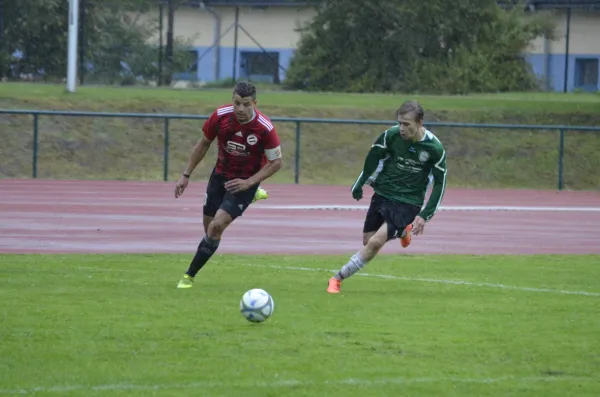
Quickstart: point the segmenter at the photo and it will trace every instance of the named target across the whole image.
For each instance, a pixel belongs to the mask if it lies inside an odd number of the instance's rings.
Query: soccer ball
[[[240,310],[242,315],[249,321],[255,323],[260,323],[265,321],[272,315],[274,308],[274,301],[269,293],[262,289],[251,289],[244,294],[240,302]]]

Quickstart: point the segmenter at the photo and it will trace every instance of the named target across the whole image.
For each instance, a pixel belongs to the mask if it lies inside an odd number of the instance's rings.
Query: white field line
[[[567,295],[575,295],[593,297],[600,297],[600,292],[594,292],[545,288],[527,287],[515,286],[496,283],[470,282],[472,281],[413,277],[398,276],[358,272],[354,276],[377,278],[412,282],[431,283],[451,285],[459,285],[473,287],[501,289],[540,293],[549,293]],[[285,270],[312,272],[320,272],[335,273],[337,270],[318,268],[254,264],[241,264],[237,266],[258,267]],[[83,271],[110,272],[138,272],[137,270],[120,268],[114,269],[81,266],[75,269]]]
[[[579,207],[557,206],[550,207],[546,206],[442,206],[437,210],[444,211],[508,211],[531,212],[600,212],[600,207]],[[327,210],[350,211],[366,211],[369,207],[365,205],[271,205],[259,203],[252,206],[253,209],[280,210]]]
[[[269,382],[237,382],[233,381],[227,382],[197,382],[170,384],[158,384],[150,385],[125,383],[94,385],[72,385],[41,387],[9,389],[0,389],[0,394],[15,395],[32,395],[38,393],[65,393],[77,391],[93,392],[98,391],[117,391],[132,390],[136,391],[151,390],[200,389],[213,388],[229,388],[233,387],[272,388],[326,386],[358,385],[364,386],[407,385],[413,384],[438,383],[491,384],[505,382],[523,383],[546,382],[569,382],[598,381],[594,378],[563,376],[540,376],[522,377],[504,376],[506,377],[488,378],[431,377],[423,378],[400,378],[366,379],[351,378],[340,380],[332,380],[319,382],[307,380],[276,380]]]
[[[583,291],[562,290],[545,288],[525,287],[514,286],[492,283],[471,282],[462,280],[453,280],[426,278],[422,278],[398,276],[380,274],[364,273],[359,272],[354,275],[357,276],[379,278],[415,282],[431,283],[468,286],[488,288],[493,288],[542,293],[551,293],[569,295],[577,295],[595,297],[600,297],[600,293]],[[316,268],[283,266],[251,264],[245,264],[244,266],[260,267],[287,270],[318,272],[327,272],[334,273],[336,270]]]

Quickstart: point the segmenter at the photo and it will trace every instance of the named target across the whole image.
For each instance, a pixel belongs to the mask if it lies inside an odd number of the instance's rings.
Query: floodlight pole
[[[77,49],[79,13],[79,0],[69,0],[69,16],[68,39],[68,48],[67,81],[67,90],[70,92],[75,92],[77,75]]]

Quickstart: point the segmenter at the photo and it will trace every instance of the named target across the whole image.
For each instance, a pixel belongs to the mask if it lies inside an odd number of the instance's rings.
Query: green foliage
[[[34,74],[43,68],[47,74],[58,75],[66,69],[66,60],[67,48],[66,33],[68,29],[68,2],[57,0],[3,0],[4,21],[2,36],[2,56],[0,56],[0,71],[6,74],[12,73],[14,77],[23,74]],[[22,59],[12,56],[16,51],[20,51],[25,55]],[[13,68],[11,73],[9,67],[12,63]]]
[[[86,46],[86,60],[94,65],[91,78],[98,81],[110,83],[120,82],[124,83],[139,76],[145,79],[157,79],[159,73],[158,62],[158,37],[152,39],[158,30],[158,18],[154,19],[143,18],[143,12],[151,11],[147,0],[130,0],[130,2],[111,6],[97,6],[90,13],[94,19],[93,24],[102,34],[88,36]],[[177,70],[185,69],[193,62],[192,57],[186,50],[189,46],[189,42],[179,39],[175,39],[172,69]],[[120,63],[127,64],[127,71],[122,67]]]
[[[85,0],[80,3],[80,18],[79,51],[83,48],[83,59],[78,60],[85,65],[93,65],[85,74],[88,81],[107,83],[123,82],[133,78],[155,79],[158,74],[158,19],[144,18],[143,14],[157,9],[157,3],[153,0],[131,0],[113,1]],[[46,79],[62,79],[66,75],[69,3],[65,0],[2,0],[5,14],[0,55],[0,75],[18,79],[23,74],[37,75],[42,69]],[[192,57],[187,53],[188,43],[176,38],[174,45],[172,68],[177,71],[187,68],[192,62]],[[13,56],[16,50],[22,52],[23,56],[19,58]],[[181,1],[174,1],[176,6]]]
[[[437,0],[423,2],[416,0],[375,0],[365,3],[340,0],[327,0],[319,7],[317,16],[304,28],[297,52],[291,63],[287,76],[286,87],[299,89],[360,92],[383,91],[454,93],[524,91],[536,89],[538,81],[521,55],[526,46],[535,38],[544,35],[551,36],[554,30],[551,21],[545,14],[525,15],[521,6],[506,10],[499,7],[494,0],[459,0],[452,2]]]

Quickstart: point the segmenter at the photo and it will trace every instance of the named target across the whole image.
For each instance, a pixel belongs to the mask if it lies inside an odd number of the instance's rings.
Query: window
[[[599,61],[598,58],[587,59],[579,58],[575,60],[575,89],[582,89],[588,91],[597,91],[598,89]]]
[[[242,74],[251,80],[260,81],[266,81],[278,84],[279,82],[279,52],[249,52],[245,51],[241,53],[241,61]]]
[[[187,60],[189,65],[186,71],[191,73],[196,74],[198,70],[198,53],[195,49],[190,51],[189,50],[186,59]]]

